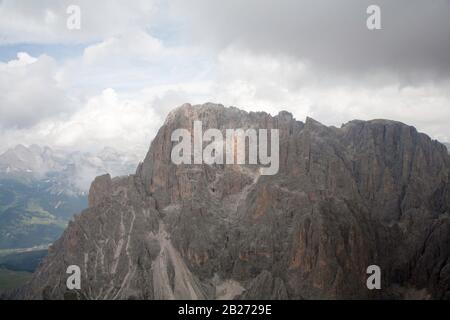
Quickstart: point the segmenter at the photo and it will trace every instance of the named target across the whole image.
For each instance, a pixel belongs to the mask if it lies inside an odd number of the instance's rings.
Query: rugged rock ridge
[[[250,113],[213,104],[194,106],[186,104],[171,113],[153,141],[144,162],[140,164],[135,175],[113,179],[108,175],[97,178],[92,184],[89,197],[90,207],[75,219],[56,243],[28,286],[19,293],[21,298],[48,299],[78,298],[83,299],[209,299],[231,298],[252,299],[351,298],[450,298],[450,199],[449,176],[450,161],[445,146],[404,124],[387,120],[352,121],[339,128],[325,126],[309,117],[304,124],[285,111],[273,117],[265,113]],[[259,176],[257,166],[221,165],[175,165],[169,160],[172,147],[171,134],[177,128],[192,128],[194,120],[201,120],[205,128],[276,128],[280,130],[280,170],[276,176]],[[80,266],[82,273],[82,289],[75,292],[66,290],[66,267],[74,264]],[[382,290],[369,291],[366,286],[366,267],[373,264],[380,265],[382,272]]]

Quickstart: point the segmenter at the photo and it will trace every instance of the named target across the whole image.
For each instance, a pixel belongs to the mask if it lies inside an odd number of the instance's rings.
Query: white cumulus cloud
[[[43,55],[36,58],[22,52],[17,54],[17,59],[4,63],[0,63],[0,128],[19,127],[23,127],[32,126],[44,119],[60,116],[71,109],[71,101],[66,95],[65,90],[61,86],[57,79],[57,75],[58,69],[54,60],[50,56]]]

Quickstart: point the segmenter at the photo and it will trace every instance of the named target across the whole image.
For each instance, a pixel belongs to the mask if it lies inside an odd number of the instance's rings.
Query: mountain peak
[[[304,125],[285,113],[274,116],[264,113],[244,111],[213,104],[194,106],[186,104],[171,112],[156,136],[144,161],[134,175],[112,179],[108,175],[97,178],[91,186],[90,207],[77,217],[57,242],[29,285],[23,292],[26,297],[61,299],[68,293],[64,282],[67,265],[79,265],[85,279],[98,279],[87,283],[77,294],[82,299],[215,299],[226,285],[232,283],[235,290],[229,292],[229,297],[246,299],[357,298],[404,298],[420,289],[433,298],[449,298],[450,292],[449,251],[444,250],[450,241],[450,217],[449,157],[442,146],[407,126],[392,125],[384,120],[352,122],[340,129],[325,126],[308,117]],[[272,176],[261,176],[253,165],[174,164],[171,160],[171,133],[180,127],[192,131],[194,121],[202,121],[204,128],[228,129],[247,128],[279,130],[279,173]],[[384,291],[371,291],[366,288],[367,267],[376,264],[384,271]]]

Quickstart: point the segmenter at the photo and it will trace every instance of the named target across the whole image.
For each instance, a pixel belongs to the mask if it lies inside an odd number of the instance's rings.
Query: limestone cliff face
[[[310,118],[305,123],[295,120],[287,111],[273,117],[265,113],[248,113],[235,108],[226,108],[220,105],[206,104],[199,106],[184,105],[171,113],[155,138],[144,161],[132,176],[111,179],[110,175],[99,177],[93,182],[89,197],[89,208],[75,218],[59,241],[55,243],[29,285],[20,292],[20,297],[40,299],[78,298],[83,299],[210,299],[230,298],[251,299],[372,298],[419,298],[450,299],[450,196],[449,177],[450,161],[445,146],[416,131],[413,127],[387,120],[352,121],[339,128],[325,126]],[[280,171],[275,176],[260,176],[257,165],[176,165],[171,162],[171,135],[174,129],[184,128],[191,129],[195,120],[202,121],[204,128],[241,128],[280,129]],[[82,289],[74,292],[66,289],[66,267],[77,264],[82,270]],[[366,286],[366,268],[374,263],[382,269],[382,290],[368,290]]]

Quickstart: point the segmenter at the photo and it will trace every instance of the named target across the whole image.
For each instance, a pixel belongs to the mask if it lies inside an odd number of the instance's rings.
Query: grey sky
[[[17,144],[44,144],[56,147],[92,151],[108,146],[143,155],[169,110],[186,102],[193,103],[216,102],[252,111],[264,111],[275,114],[282,110],[291,111],[299,121],[310,116],[328,125],[339,125],[353,119],[387,118],[407,123],[441,141],[450,140],[450,0],[339,0],[129,0],[60,0],[1,0],[0,7],[0,151]],[[380,5],[382,30],[369,31],[366,27],[367,7],[372,4]],[[66,29],[67,7],[77,3],[81,9],[81,29],[76,31]]]
[[[215,45],[220,48],[235,44],[258,53],[280,53],[313,63],[315,67],[325,72],[342,72],[354,75],[381,70],[400,74],[405,81],[421,81],[450,76],[450,0],[425,1],[421,0],[343,0],[339,1],[331,0],[280,0],[275,2],[270,0],[233,0],[223,1],[195,0],[177,2],[179,13],[187,22],[184,32],[198,43]],[[381,7],[382,30],[371,31],[366,28],[366,8],[373,3]]]

